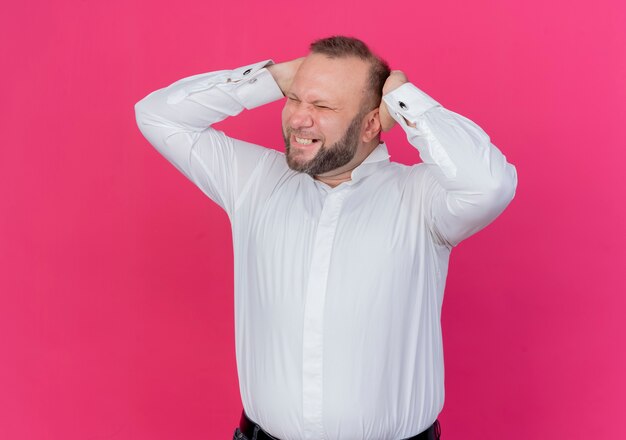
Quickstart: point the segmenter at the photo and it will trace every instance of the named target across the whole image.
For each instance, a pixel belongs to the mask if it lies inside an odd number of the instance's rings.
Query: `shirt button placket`
[[[303,409],[304,429],[305,439],[309,440],[326,438],[324,432],[322,415],[323,411],[323,336],[324,308],[333,243],[339,217],[346,191],[342,191],[331,192],[326,196],[317,228],[309,273],[304,314],[303,341]]]

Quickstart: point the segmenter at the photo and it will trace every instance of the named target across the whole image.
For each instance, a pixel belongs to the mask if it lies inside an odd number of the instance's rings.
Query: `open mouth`
[[[314,144],[320,141],[318,140],[320,139],[310,138],[305,138],[292,135],[292,145],[305,146],[313,145]]]

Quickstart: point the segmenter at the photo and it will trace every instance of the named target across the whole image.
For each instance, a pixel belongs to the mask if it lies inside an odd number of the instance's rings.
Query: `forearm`
[[[135,110],[138,127],[151,144],[179,168],[189,155],[193,142],[189,141],[212,125],[228,117],[239,114],[244,108],[251,109],[282,97],[280,90],[270,74],[263,67],[272,61],[268,60],[232,70],[224,70],[195,75],[179,80],[164,88],[152,92],[135,105]]]
[[[268,150],[262,146],[238,140],[212,128],[212,124],[239,113],[245,108],[250,109],[283,97],[276,82],[264,66],[272,62],[268,60],[232,70],[225,70],[197,75],[182,79],[166,87],[151,93],[135,105],[136,118],[139,129],[153,147],[208,196],[231,215],[253,172]]]
[[[407,83],[385,95],[384,99],[391,115],[404,129],[411,144],[417,148],[424,163],[429,165],[428,170],[443,190],[440,197],[433,200],[431,220],[439,235],[443,236],[447,242],[454,245],[484,227],[499,215],[513,198],[517,184],[516,168],[507,162],[506,157],[490,142],[490,138],[477,124],[462,116],[444,108],[412,84]]]

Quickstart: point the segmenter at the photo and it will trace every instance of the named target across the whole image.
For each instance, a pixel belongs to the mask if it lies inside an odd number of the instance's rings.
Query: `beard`
[[[311,177],[328,172],[343,166],[350,162],[354,157],[358,149],[360,134],[364,112],[359,112],[351,122],[341,139],[327,148],[323,143],[313,158],[305,162],[299,162],[293,156],[290,144],[290,138],[293,130],[289,128],[283,131],[286,153],[286,160],[290,169],[309,174]]]

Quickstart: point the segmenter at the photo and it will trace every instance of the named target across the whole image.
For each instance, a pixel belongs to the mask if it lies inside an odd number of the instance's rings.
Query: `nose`
[[[300,104],[296,106],[295,105],[289,118],[289,124],[292,129],[297,130],[305,128],[309,128],[313,126],[313,119],[311,111],[306,105]]]

